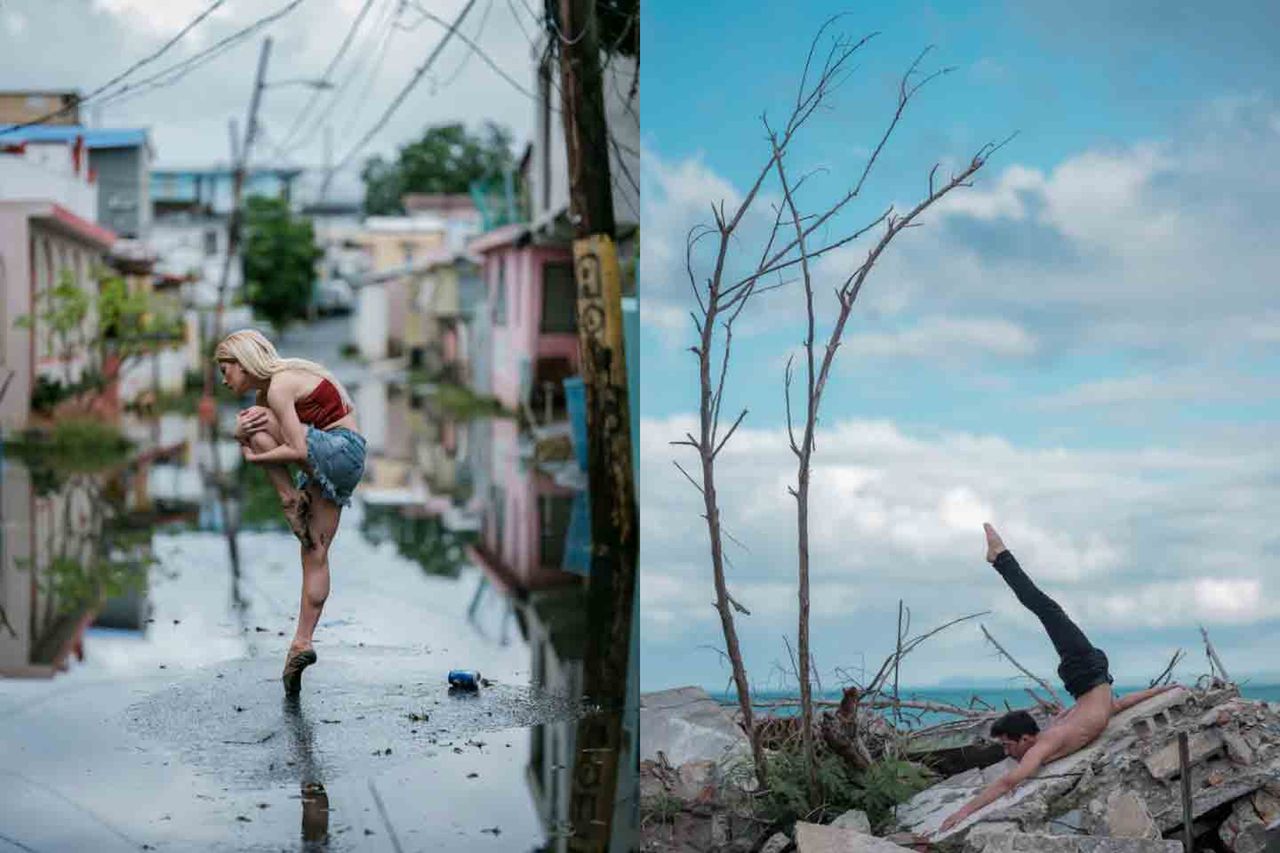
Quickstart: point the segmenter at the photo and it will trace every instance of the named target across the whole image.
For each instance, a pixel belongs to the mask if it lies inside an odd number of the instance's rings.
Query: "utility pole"
[[[246,170],[257,128],[257,113],[265,80],[265,76],[272,40],[268,37],[263,40],[255,81],[248,112],[248,117],[243,144],[237,149],[234,128],[232,132],[232,205],[228,219],[228,232],[227,250],[219,283],[212,336],[213,341],[220,341],[223,333],[223,317],[226,292],[231,267],[238,256],[242,216],[241,203]],[[200,407],[200,416],[208,421],[215,416],[216,410],[213,400],[213,389],[215,366],[208,353],[202,353],[206,360],[204,389]]]
[[[570,183],[570,215],[575,232],[574,254],[579,336],[588,415],[588,470],[592,547],[588,594],[588,633],[585,648],[583,681],[585,697],[603,710],[585,717],[578,724],[569,816],[573,829],[569,850],[603,852],[609,848],[619,772],[618,761],[627,696],[627,680],[638,551],[638,519],[632,463],[628,389],[622,334],[621,289],[609,164],[609,147],[594,0],[558,0],[559,18],[558,34],[563,118]]]

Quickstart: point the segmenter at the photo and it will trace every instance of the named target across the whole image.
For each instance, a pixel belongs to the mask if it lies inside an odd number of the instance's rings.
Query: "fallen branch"
[[[860,701],[861,707],[875,710],[890,709],[895,706],[906,709],[948,714],[968,719],[976,719],[992,716],[997,712],[989,710],[978,710],[950,704],[923,700],[904,699],[896,701],[889,699],[875,699]],[[798,707],[801,701],[797,698],[753,702],[754,708],[763,709]],[[823,708],[837,708],[842,704],[838,701],[814,699],[813,706]]]
[[[1022,665],[998,643],[984,625],[979,625],[985,637],[997,650],[1003,656],[1021,672],[1034,681],[1051,696],[1053,700],[1060,708],[1065,706],[1062,700],[1047,682],[1035,675]],[[1038,704],[1041,701],[1036,696]]]
[[[1174,653],[1169,663],[1160,674],[1150,681],[1149,688],[1165,683],[1171,678],[1173,668],[1186,656],[1183,650],[1179,648]]]
[[[1211,675],[1220,674],[1222,682],[1233,683],[1216,652],[1214,647],[1210,640],[1206,629],[1201,625],[1199,629],[1205,644],[1206,653],[1209,659],[1211,667]],[[1216,674],[1214,671],[1216,667]]]

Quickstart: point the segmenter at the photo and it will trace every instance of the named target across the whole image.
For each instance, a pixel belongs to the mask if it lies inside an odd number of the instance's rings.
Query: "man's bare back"
[[[1043,765],[1083,749],[1102,734],[1113,715],[1178,685],[1167,685],[1136,692],[1117,700],[1114,696],[1104,654],[1093,647],[1059,607],[1032,584],[1009,554],[998,534],[990,524],[984,524],[987,541],[987,559],[1002,574],[1022,603],[1041,619],[1062,659],[1059,673],[1076,700],[1075,705],[1055,717],[1043,731],[1028,718],[1017,721],[1013,728],[1030,727],[996,736],[1001,720],[993,728],[993,736],[1000,740],[1008,756],[1018,759],[1017,766],[992,783],[942,823],[939,832],[946,832],[981,808],[1014,789],[1037,772]]]

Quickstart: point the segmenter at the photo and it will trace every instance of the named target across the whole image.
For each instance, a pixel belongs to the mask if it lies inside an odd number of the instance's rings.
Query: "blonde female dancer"
[[[246,461],[261,466],[279,495],[286,519],[300,542],[303,579],[299,617],[282,676],[286,695],[300,693],[302,670],[317,661],[312,637],[330,588],[328,552],[338,528],[342,507],[350,505],[350,498],[364,471],[366,439],[357,431],[355,412],[345,388],[321,365],[304,359],[280,357],[272,343],[256,330],[242,330],[229,335],[216,347],[215,356],[225,385],[238,395],[256,391],[256,405],[239,412],[235,435]],[[300,469],[295,483],[288,471],[291,463]]]

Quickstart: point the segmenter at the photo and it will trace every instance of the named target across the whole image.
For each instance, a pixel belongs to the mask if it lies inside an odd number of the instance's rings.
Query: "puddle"
[[[298,545],[280,520],[278,502],[259,471],[242,469],[235,443],[212,440],[190,416],[176,415],[125,423],[142,459],[108,472],[50,473],[7,454],[0,463],[0,705],[0,840],[18,849],[171,850],[566,850],[586,613],[584,577],[567,569],[581,553],[581,493],[525,462],[514,423],[496,420],[450,423],[409,392],[384,382],[366,381],[353,390],[370,447],[369,469],[330,551],[332,589],[314,639],[319,662],[306,671],[299,700],[285,700],[279,677],[296,619],[300,584]],[[471,695],[450,695],[445,676],[453,668],[479,670],[492,684]],[[620,796],[621,837],[635,827],[633,779]],[[298,352],[333,362],[346,328],[310,342],[336,352]]]

